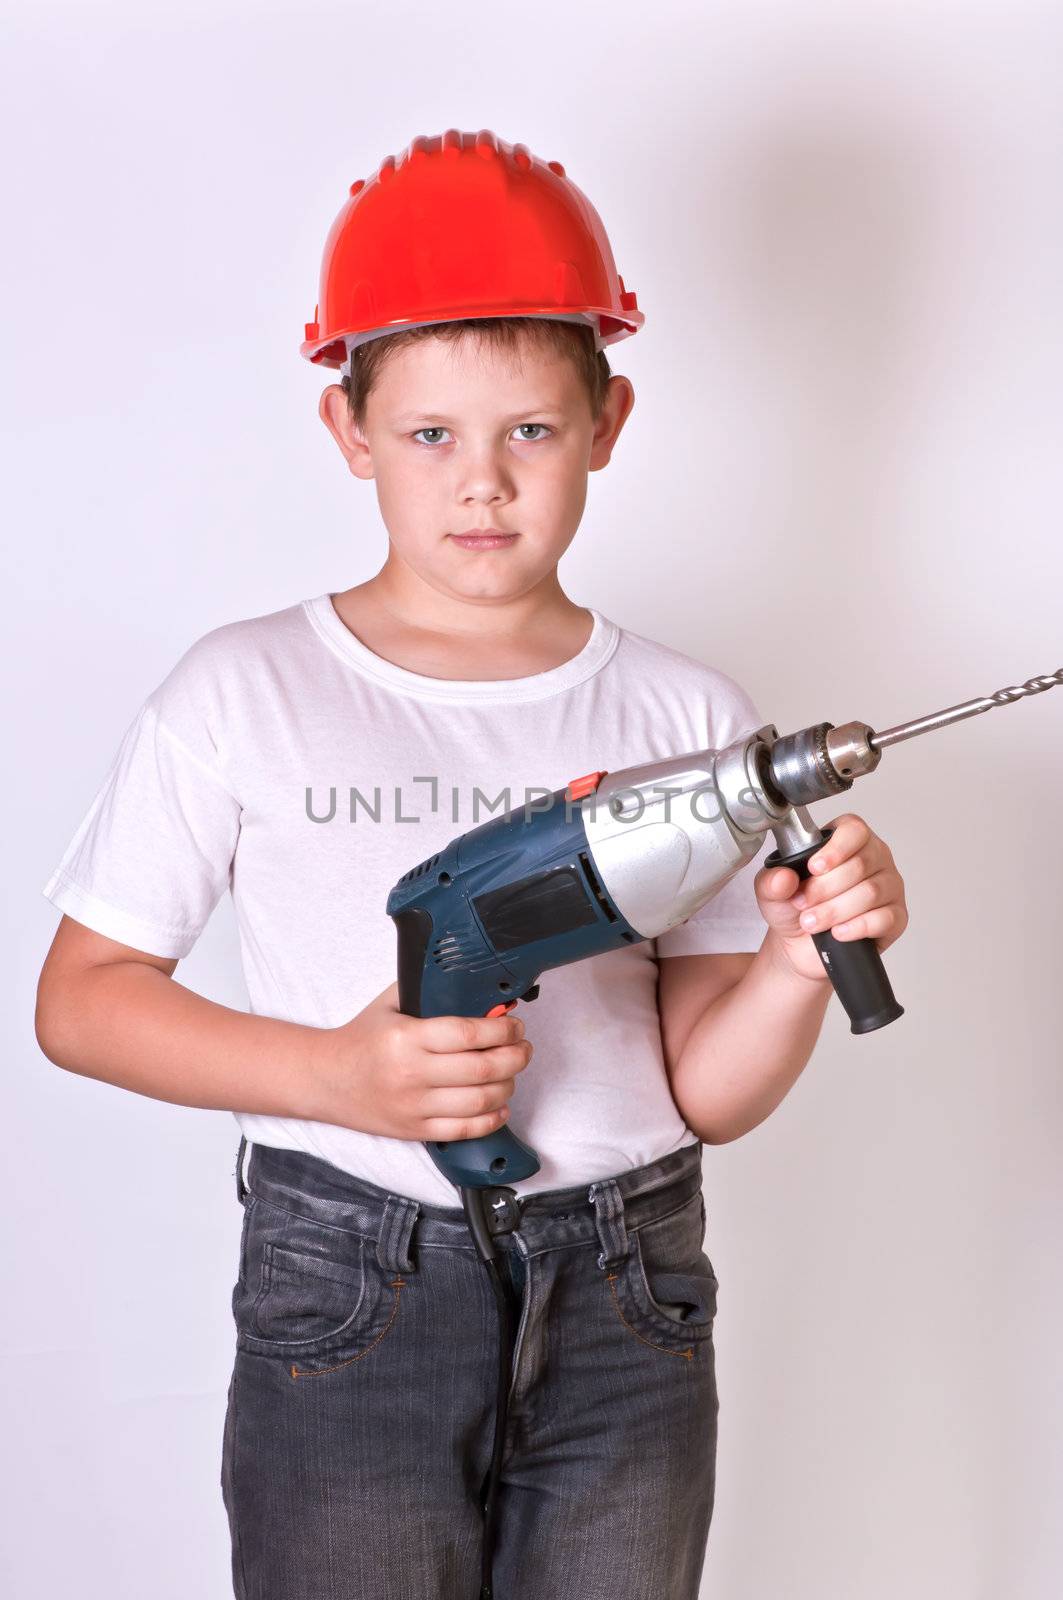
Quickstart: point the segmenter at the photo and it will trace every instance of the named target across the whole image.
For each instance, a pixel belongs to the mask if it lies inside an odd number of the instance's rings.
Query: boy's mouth
[[[453,533],[448,536],[462,547],[472,550],[485,550],[508,547],[520,536],[516,533],[509,533],[493,528],[488,528],[462,533]]]

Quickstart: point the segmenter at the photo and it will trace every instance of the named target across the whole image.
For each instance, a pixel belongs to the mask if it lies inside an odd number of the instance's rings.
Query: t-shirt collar
[[[588,606],[593,618],[592,632],[583,648],[573,657],[554,668],[528,676],[511,679],[466,680],[441,679],[419,674],[387,661],[368,648],[346,626],[337,613],[330,593],[302,601],[307,618],[325,644],[350,667],[367,679],[400,694],[427,701],[459,703],[523,702],[545,699],[572,688],[598,672],[612,656],[620,639],[620,628],[596,609]]]

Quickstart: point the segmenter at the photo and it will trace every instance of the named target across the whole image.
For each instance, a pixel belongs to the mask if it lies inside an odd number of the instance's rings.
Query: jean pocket
[[[388,1292],[370,1240],[287,1211],[249,1195],[241,1244],[240,1274],[231,1299],[239,1343],[248,1350],[306,1356],[318,1351],[333,1352],[371,1342],[377,1333]]]
[[[290,1250],[278,1244],[266,1243],[261,1286],[251,1309],[250,1320],[256,1338],[270,1343],[308,1347],[340,1336],[357,1320],[366,1290],[364,1263],[364,1240],[355,1239],[356,1258],[338,1262],[327,1257]]]
[[[702,1250],[704,1214],[700,1193],[667,1217],[655,1220],[630,1233],[628,1256],[614,1271],[612,1282],[622,1317],[635,1332],[677,1350],[711,1339],[717,1308],[718,1281],[710,1259]]]

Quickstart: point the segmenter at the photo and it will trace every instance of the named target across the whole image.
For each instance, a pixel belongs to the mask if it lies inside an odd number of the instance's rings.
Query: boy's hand
[[[314,1087],[315,1119],[393,1138],[425,1142],[458,1141],[495,1132],[505,1122],[516,1076],[528,1064],[534,1047],[524,1037],[524,1023],[512,1013],[493,1018],[448,1016],[412,1018],[399,1012],[396,981],[346,1024],[321,1031],[321,1048],[314,1057],[318,1080]]]
[[[823,826],[835,828],[832,836],[807,862],[813,876],[802,884],[793,868],[762,868],[753,880],[758,903],[777,954],[796,974],[824,982],[831,981],[810,935],[828,930],[840,941],[872,937],[880,953],[899,938],[909,922],[903,882],[887,844],[857,815],[846,814]]]

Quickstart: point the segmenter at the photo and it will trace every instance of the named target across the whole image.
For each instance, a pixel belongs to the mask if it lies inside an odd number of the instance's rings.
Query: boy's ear
[[[331,384],[323,391],[319,404],[319,415],[334,438],[344,457],[352,474],[362,479],[373,479],[374,473],[370,450],[364,434],[351,417],[345,392],[339,384]]]
[[[601,413],[594,427],[591,451],[588,463],[588,471],[599,470],[608,464],[614,446],[621,430],[634,405],[634,389],[629,379],[622,375],[612,374],[609,379]]]

